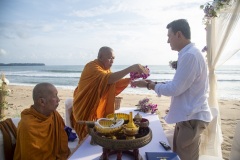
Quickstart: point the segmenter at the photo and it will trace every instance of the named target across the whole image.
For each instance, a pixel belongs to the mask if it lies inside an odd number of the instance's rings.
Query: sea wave
[[[5,74],[5,75],[10,82],[10,84],[19,85],[27,85],[32,86],[38,83],[43,82],[48,82],[52,83],[56,86],[62,88],[70,89],[74,89],[77,85],[82,72],[84,66],[34,66],[14,67],[8,66],[10,67],[1,67],[0,72]],[[216,71],[217,78],[218,84],[218,93],[221,93],[219,98],[229,98],[240,99],[240,85],[239,87],[240,79],[240,66],[235,66],[231,67],[227,66],[228,67],[222,67]],[[153,81],[161,82],[165,81],[169,81],[173,78],[175,71],[168,66],[149,66],[150,70],[150,76],[147,78]],[[128,87],[121,93],[136,94],[156,94],[153,90],[150,91],[145,88],[134,88]],[[121,65],[119,66],[113,66],[112,71],[115,72],[123,69],[129,66]],[[129,78],[129,75],[125,76]]]
[[[76,71],[70,70],[45,70],[41,71],[44,72],[57,73],[82,73],[82,70],[74,70]]]
[[[46,74],[42,74],[28,75],[22,75],[14,74],[16,75],[12,74],[13,75],[6,74],[6,76],[13,77],[18,78],[16,77],[21,78],[25,78],[23,77],[30,78],[40,77],[43,78],[78,78],[81,76],[77,75],[72,76],[74,75],[68,75],[64,74],[66,75],[62,74],[56,75]]]

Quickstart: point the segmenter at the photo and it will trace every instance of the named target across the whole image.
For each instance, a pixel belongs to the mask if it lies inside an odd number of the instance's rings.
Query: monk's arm
[[[108,80],[108,84],[112,84],[123,78],[125,76],[131,72],[135,72],[144,73],[142,72],[146,71],[143,67],[143,66],[139,64],[135,64],[135,65],[130,66],[120,71],[115,72],[111,74],[110,75]]]
[[[108,80],[108,84],[112,84],[116,82],[125,76],[129,73],[131,72],[131,71],[130,67],[127,68],[120,71],[115,72],[111,74],[110,75]]]

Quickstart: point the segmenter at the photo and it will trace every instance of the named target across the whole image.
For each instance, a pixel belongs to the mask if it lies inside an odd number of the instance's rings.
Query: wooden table
[[[139,112],[142,116],[143,118],[147,118],[150,122],[149,127],[151,128],[152,132],[152,139],[150,143],[143,147],[139,149],[139,152],[143,159],[144,160],[146,160],[145,153],[146,152],[166,152],[163,147],[159,144],[159,141],[163,141],[167,143],[168,145],[168,142],[163,130],[162,126],[157,114],[155,114]],[[92,145],[90,144],[91,136],[88,136],[84,141],[75,151],[70,157],[69,160],[99,160],[101,155],[103,151],[101,146],[97,145]],[[134,117],[138,112],[133,110],[137,108],[136,107],[132,108],[128,107],[121,107],[119,111],[118,109],[117,112],[124,113],[128,113],[132,111]],[[130,156],[126,155],[123,154],[122,156],[124,160],[129,160],[134,159]],[[116,155],[112,155],[108,158],[116,160]],[[172,151],[167,151],[170,152]]]

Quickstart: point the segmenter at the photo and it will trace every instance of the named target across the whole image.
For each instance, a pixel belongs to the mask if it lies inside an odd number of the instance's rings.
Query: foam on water
[[[54,84],[55,86],[67,89],[75,89],[78,83],[82,71],[84,66],[80,65],[78,66],[16,66],[1,66],[0,73],[4,73],[11,84],[16,85],[20,85],[33,86],[38,83],[43,82],[49,82]],[[240,66],[222,66],[216,71],[218,82],[218,90],[217,90],[219,98],[226,99],[240,99]],[[149,65],[148,67],[150,70],[150,75],[148,79],[159,82],[164,81],[168,81],[172,79],[174,75],[175,71],[168,66],[158,65]],[[150,91],[145,88],[132,88],[129,86],[121,93],[136,94],[156,94],[153,90]],[[121,65],[117,65],[112,67],[112,72],[118,71],[129,66]],[[125,76],[129,78],[129,75]]]

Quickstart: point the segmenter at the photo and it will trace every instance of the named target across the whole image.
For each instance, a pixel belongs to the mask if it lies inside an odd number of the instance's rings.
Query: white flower
[[[13,92],[9,89],[8,88],[7,93],[10,93]]]
[[[10,83],[8,79],[4,77],[3,80],[3,82],[7,85]]]

